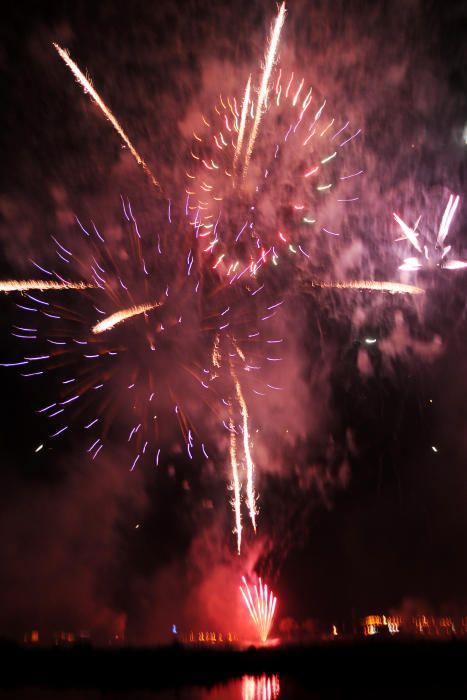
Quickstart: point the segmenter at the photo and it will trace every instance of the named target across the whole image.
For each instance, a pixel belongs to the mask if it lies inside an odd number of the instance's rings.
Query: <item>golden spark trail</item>
[[[258,96],[254,121],[246,151],[243,172],[243,178],[245,178],[248,170],[249,163],[255,142],[262,113],[268,94],[268,85],[274,62],[277,51],[280,35],[285,18],[285,3],[282,3],[274,25],[268,50],[260,88]]]
[[[216,334],[214,341],[212,355],[212,363],[214,367],[219,368],[220,368],[221,359],[221,355],[219,347],[220,341],[220,339],[219,334]]]
[[[239,474],[236,449],[236,435],[231,417],[229,421],[230,435],[230,455],[232,470],[232,475],[234,496],[231,503],[234,509],[236,526],[234,531],[237,536],[237,549],[239,556],[241,549],[241,534],[242,530],[241,517],[241,484],[239,478]]]
[[[339,289],[352,289],[364,291],[380,291],[385,292],[418,295],[426,293],[424,289],[413,285],[387,281],[359,280],[353,280],[348,282],[332,281],[312,280],[304,286],[309,287],[332,288]]]
[[[250,97],[251,75],[250,74],[246,87],[243,101],[241,117],[240,126],[238,134],[237,143],[234,156],[233,165],[233,172],[235,173],[237,163],[241,153],[243,143],[246,120],[248,108]]]
[[[231,371],[235,384],[237,399],[240,405],[243,425],[243,443],[247,473],[247,504],[254,531],[256,532],[256,498],[254,490],[254,465],[251,454],[250,447],[250,441],[248,421],[248,410],[239,381],[232,366]]]
[[[99,334],[111,329],[118,324],[123,322],[128,319],[156,308],[163,305],[157,301],[153,303],[146,303],[138,305],[118,311],[103,319],[95,325],[91,329],[94,334]]]
[[[96,285],[83,282],[63,282],[48,280],[0,280],[0,292],[6,292],[17,291],[21,292],[31,290],[47,291],[50,290],[82,290],[96,287]]]
[[[266,642],[271,628],[276,608],[277,600],[272,591],[268,591],[268,586],[262,584],[261,577],[259,580],[259,593],[256,584],[254,587],[256,602],[254,601],[249,587],[244,576],[242,578],[244,588],[240,585],[240,590],[248,610],[257,628],[261,641]]]
[[[140,165],[155,187],[160,190],[160,185],[149,167],[133,145],[126,133],[110,109],[103,101],[88,78],[82,72],[73,60],[67,51],[60,47],[57,43],[53,42],[53,45],[62,59],[69,68],[77,80],[83,88],[85,93],[89,93],[104,114],[127,146],[138,164]]]

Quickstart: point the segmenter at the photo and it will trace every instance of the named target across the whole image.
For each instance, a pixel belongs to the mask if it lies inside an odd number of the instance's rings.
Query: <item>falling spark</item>
[[[285,18],[285,3],[282,3],[272,31],[269,47],[267,54],[260,88],[257,101],[254,121],[246,151],[243,172],[243,178],[245,178],[248,170],[249,163],[255,142],[262,113],[268,94],[268,86],[276,55],[281,31]]]
[[[0,280],[0,292],[9,293],[7,292],[17,291],[21,292],[31,290],[47,291],[52,290],[82,290],[96,287],[96,285],[83,282],[71,282],[63,281],[63,282],[48,280],[31,280]]]
[[[103,101],[88,78],[82,72],[73,60],[67,51],[54,42],[53,45],[62,59],[71,71],[83,88],[85,93],[89,93],[104,114],[127,146],[137,163],[140,165],[155,187],[160,190],[160,185],[149,167],[133,145],[126,133],[110,109]]]
[[[162,304],[158,302],[146,303],[130,307],[126,309],[120,310],[108,316],[93,326],[91,330],[95,335],[111,329],[118,324],[123,322],[128,319],[154,309],[162,305]]]
[[[264,644],[267,640],[272,624],[276,608],[277,600],[272,591],[268,591],[268,586],[262,584],[261,577],[259,580],[259,587],[254,586],[255,600],[244,577],[241,578],[245,587],[240,586],[240,590],[249,612],[257,628],[261,640]]]
[[[212,363],[214,367],[219,368],[220,368],[221,359],[221,355],[219,347],[220,339],[220,338],[219,334],[216,334],[213,345],[212,358]]]

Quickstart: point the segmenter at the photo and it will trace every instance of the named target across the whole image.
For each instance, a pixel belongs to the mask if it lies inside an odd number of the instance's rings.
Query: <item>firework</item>
[[[232,368],[232,375],[234,380],[236,396],[240,407],[242,419],[243,444],[247,473],[247,501],[249,513],[253,528],[256,533],[256,498],[254,488],[254,465],[250,448],[250,437],[248,419],[248,408],[242,390],[241,386],[234,369]]]
[[[362,291],[371,291],[388,292],[392,294],[401,294],[420,295],[425,293],[425,289],[412,285],[389,281],[361,280],[352,280],[347,282],[341,281],[310,280],[305,283],[304,290],[315,287],[331,289],[352,289]]]
[[[241,551],[242,534],[241,511],[241,485],[239,475],[239,466],[237,461],[236,432],[232,419],[229,420],[230,444],[230,458],[232,473],[232,484],[233,494],[232,505],[235,516],[235,525],[234,534],[236,534],[237,540],[237,551],[239,555]]]
[[[241,154],[244,136],[247,115],[249,107],[250,98],[251,82],[251,76],[250,74],[246,87],[242,105],[242,109],[240,123],[234,157],[233,164],[233,172],[235,178],[237,162]]]
[[[89,249],[76,255],[56,240],[58,258],[86,281],[69,284],[63,276],[33,264],[56,281],[37,281],[5,281],[3,291],[24,291],[29,302],[17,305],[22,314],[39,320],[35,324],[22,318],[12,334],[26,343],[37,342],[40,349],[6,365],[20,366],[24,377],[43,376],[56,379],[57,399],[37,411],[56,424],[48,436],[56,439],[77,422],[89,437],[87,449],[93,460],[101,453],[106,438],[125,435],[132,453],[131,471],[152,453],[152,462],[159,465],[161,447],[172,442],[172,429],[165,426],[175,419],[189,459],[199,443],[204,459],[208,456],[195,419],[205,412],[228,432],[237,551],[241,553],[243,499],[255,533],[258,511],[249,402],[282,388],[264,380],[262,364],[280,362],[282,358],[264,350],[264,343],[282,343],[282,339],[266,334],[265,325],[283,302],[271,299],[266,285],[257,280],[259,270],[269,262],[273,267],[286,257],[307,264],[319,237],[332,241],[341,234],[327,222],[325,210],[351,206],[359,199],[358,184],[363,171],[353,162],[360,129],[327,114],[326,101],[300,78],[275,66],[286,9],[283,3],[273,24],[258,89],[248,77],[240,112],[235,97],[221,97],[195,137],[185,211],[195,232],[196,244],[181,232],[174,247],[172,233],[150,240],[142,236],[129,203],[122,200],[128,239],[123,245],[106,241],[93,222],[90,232],[78,221]],[[53,46],[82,87],[91,96],[155,187],[161,186],[109,107],[63,47]],[[254,600],[244,579],[242,594],[264,642],[271,626],[277,600],[260,581]],[[373,290],[415,294],[424,290],[399,283],[358,280],[350,282],[309,282],[309,286]],[[68,307],[53,294],[64,288],[80,292]],[[444,243],[457,203],[444,216],[438,239]],[[32,289],[51,294],[46,298],[27,294]],[[167,258],[161,249],[169,239],[172,247]],[[266,286],[265,303],[259,293]],[[172,222],[169,202],[169,228]]]
[[[92,84],[92,82],[85,76],[77,65],[72,59],[68,52],[57,44],[53,43],[54,47],[62,59],[74,75],[77,81],[83,88],[85,93],[90,95],[114,128],[130,151],[135,160],[149,178],[154,187],[160,190],[160,185],[149,167],[132,143],[117,119],[111,110],[104,102]]]
[[[240,590],[249,613],[257,629],[260,638],[263,643],[266,642],[272,625],[276,609],[277,600],[272,591],[268,591],[268,586],[262,584],[261,578],[259,578],[259,585],[253,587],[254,593],[254,597],[244,577],[242,577],[243,585],[240,586]]]
[[[240,113],[236,97],[219,96],[212,112],[202,118],[194,136],[192,148],[193,167],[187,173],[187,212],[199,246],[209,266],[230,283],[245,276],[256,275],[259,269],[267,263],[278,264],[286,256],[291,260],[308,262],[321,236],[334,240],[341,232],[325,212],[335,210],[337,218],[340,209],[354,206],[359,199],[359,183],[364,171],[354,162],[360,129],[351,128],[350,123],[327,116],[326,101],[300,78],[276,68],[272,71],[273,61],[266,66],[260,91],[267,84],[267,98],[258,96],[257,102],[253,102],[250,78],[247,84]],[[237,172],[243,162],[243,179],[239,185]],[[272,41],[269,49],[276,51]]]
[[[234,531],[237,541],[237,550],[240,554],[242,538],[242,489],[245,480],[245,503],[254,532],[257,526],[257,516],[255,484],[255,469],[252,452],[253,448],[247,396],[256,401],[282,388],[268,383],[262,365],[279,363],[283,360],[271,348],[282,344],[283,338],[272,337],[259,328],[265,323],[271,322],[282,303],[270,304],[263,310],[257,301],[249,307],[244,301],[238,308],[241,316],[236,316],[235,312],[231,313],[231,321],[228,331],[222,335],[215,333],[211,359],[214,379],[218,388],[223,387],[222,392],[228,399],[222,401],[226,408],[227,415],[223,422],[224,428],[229,431],[232,502],[235,524]],[[239,285],[231,287],[227,284],[226,290],[231,297],[244,294]],[[253,291],[248,292],[251,301],[256,299],[263,287],[258,287]],[[252,332],[245,333],[245,323]],[[261,384],[257,381],[261,376]]]
[[[467,265],[467,261],[447,258],[451,249],[451,245],[445,246],[444,243],[459,203],[460,196],[451,194],[443,214],[438,230],[435,242],[430,244],[428,243],[421,244],[417,230],[421,220],[420,216],[413,228],[407,225],[396,212],[393,213],[393,218],[399,226],[404,234],[403,240],[408,240],[420,255],[405,258],[399,269],[405,271],[416,271],[425,268],[439,267],[443,269],[452,270],[466,269]]]
[[[177,428],[188,457],[208,459],[208,452],[200,434],[212,430],[212,423],[229,431],[230,454],[237,549],[240,553],[242,534],[242,482],[245,477],[246,504],[255,530],[256,522],[254,472],[247,400],[265,396],[271,389],[262,366],[279,362],[268,344],[274,335],[270,325],[279,309],[261,296],[262,287],[253,282],[232,286],[219,283],[210,272],[197,267],[191,248],[191,235],[181,236],[174,247],[172,225],[182,230],[170,202],[168,220],[156,239],[145,237],[133,213],[130,201],[122,200],[124,218],[119,241],[109,240],[93,222],[90,228],[77,220],[79,236],[71,245],[54,237],[53,264],[30,262],[50,280],[4,280],[2,291],[21,291],[25,300],[15,304],[20,315],[11,332],[20,343],[35,346],[15,361],[2,364],[19,368],[22,376],[43,382],[48,399],[37,411],[49,423],[48,436],[50,441],[77,429],[86,437],[86,449],[95,460],[109,440],[126,442],[132,470],[146,462],[159,465],[162,450],[172,443]],[[62,296],[64,288],[78,292],[74,295]],[[78,277],[81,282],[68,282],[68,277]]]
[[[32,290],[42,291],[61,290],[81,290],[95,288],[96,285],[91,283],[81,282],[46,280],[29,279],[27,280],[0,280],[0,292],[4,292],[6,293],[14,291],[24,292]]]
[[[145,457],[158,465],[161,447],[169,441],[172,431],[168,415],[173,416],[183,438],[188,455],[192,458],[195,447],[195,430],[185,408],[208,384],[202,369],[206,364],[205,353],[209,352],[210,330],[203,325],[203,314],[197,296],[201,280],[186,259],[169,261],[163,251],[164,239],[148,240],[141,232],[129,202],[123,202],[124,224],[122,228],[123,240],[116,246],[104,236],[94,224],[88,229],[78,221],[81,238],[74,237],[73,247],[54,239],[58,264],[66,269],[71,267],[85,281],[72,285],[64,280],[69,274],[53,272],[44,265],[33,264],[49,276],[56,276],[64,282],[48,281],[40,286],[10,282],[8,288],[23,290],[26,301],[16,305],[21,316],[12,328],[12,335],[28,345],[34,342],[35,352],[29,351],[17,362],[4,363],[21,367],[22,376],[46,379],[47,395],[55,397],[37,411],[50,422],[49,439],[56,438],[71,429],[81,429],[87,438],[87,449],[94,460],[102,451],[106,439],[124,438],[132,455],[131,470]],[[67,297],[67,305],[56,293],[63,288],[74,288],[80,293]],[[43,294],[34,296],[24,289],[40,289]],[[203,443],[198,446],[203,455],[208,455]],[[169,224],[165,233],[168,238],[171,233]]]
[[[161,301],[152,303],[145,303],[118,311],[105,318],[93,326],[91,330],[94,334],[98,334],[114,328],[116,325],[136,316],[144,313],[144,314],[162,305]]]
[[[261,118],[269,92],[269,83],[278,47],[279,40],[282,28],[285,18],[285,3],[282,3],[271,33],[271,37],[268,50],[266,55],[265,64],[257,100],[254,120],[249,139],[246,151],[243,172],[243,178],[245,178],[247,173]]]

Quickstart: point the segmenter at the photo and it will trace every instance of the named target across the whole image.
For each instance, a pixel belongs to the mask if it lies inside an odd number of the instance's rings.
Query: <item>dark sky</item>
[[[398,242],[393,210],[412,223],[422,214],[422,234],[432,242],[451,191],[462,196],[449,236],[455,258],[467,258],[466,149],[463,134],[467,123],[466,54],[467,2],[382,1],[290,1],[278,64],[307,77],[337,113],[362,127],[363,136],[355,155],[366,172],[358,208],[341,218],[342,236],[336,244],[313,238],[314,271],[326,279],[376,278],[411,282],[427,290],[423,298],[321,289],[303,293],[304,268],[285,267],[275,276],[265,271],[268,299],[287,298],[275,330],[287,338],[281,379],[285,393],[250,405],[260,511],[257,538],[246,524],[243,554],[237,558],[232,530],[226,436],[194,395],[187,398],[212,458],[189,460],[169,426],[163,437],[161,465],[142,464],[130,474],[131,456],[119,433],[128,423],[119,408],[112,439],[95,462],[86,454],[80,435],[72,431],[61,441],[46,440],[46,419],[35,412],[52,395],[48,380],[35,384],[18,376],[16,368],[2,368],[3,397],[0,484],[0,634],[17,635],[34,626],[49,634],[58,628],[89,629],[101,640],[125,628],[130,639],[147,642],[166,638],[173,621],[184,627],[248,628],[237,595],[242,573],[264,575],[280,596],[280,617],[319,618],[327,623],[412,606],[438,611],[467,610],[467,568],[464,555],[467,532],[466,272],[436,269],[402,276],[397,267],[411,252]],[[48,263],[53,252],[51,234],[67,242],[76,240],[75,216],[103,227],[113,247],[121,248],[121,194],[130,200],[144,230],[166,232],[167,198],[173,201],[177,240],[166,260],[171,270],[186,247],[183,200],[193,124],[201,110],[208,110],[222,89],[240,99],[249,73],[258,78],[265,40],[277,8],[273,2],[189,3],[10,3],[0,29],[1,111],[0,239],[2,275],[20,278],[34,275],[29,258]],[[67,47],[119,119],[163,185],[164,195],[156,194],[107,121],[83,94],[50,42]],[[25,350],[10,333],[18,320],[15,295],[2,297],[2,363],[18,359]],[[291,174],[278,170],[274,182],[280,195]],[[161,373],[177,375],[168,347]],[[133,358],[142,363],[135,339]]]

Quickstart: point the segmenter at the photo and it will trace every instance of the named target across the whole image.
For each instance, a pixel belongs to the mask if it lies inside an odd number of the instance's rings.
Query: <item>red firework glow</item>
[[[253,586],[255,597],[253,598],[251,591],[244,577],[242,577],[244,587],[240,586],[240,590],[251,617],[254,622],[261,640],[264,644],[266,642],[271,628],[276,609],[277,599],[271,590],[268,591],[268,586],[262,584],[261,578],[259,578],[259,586]]]

